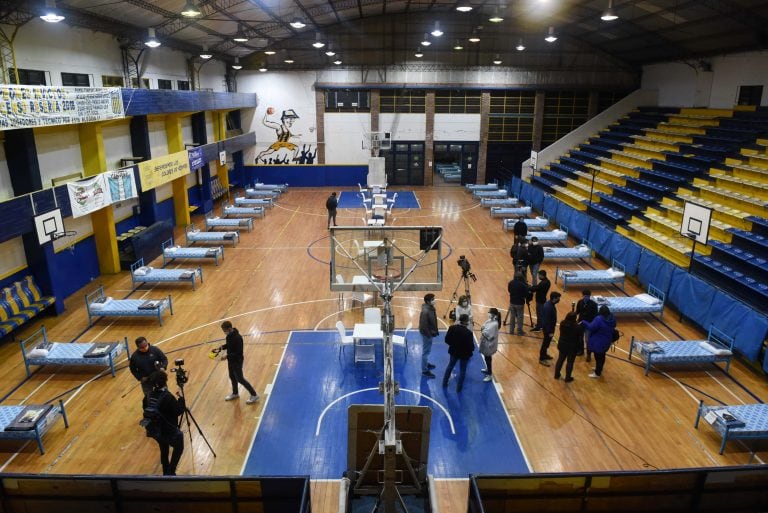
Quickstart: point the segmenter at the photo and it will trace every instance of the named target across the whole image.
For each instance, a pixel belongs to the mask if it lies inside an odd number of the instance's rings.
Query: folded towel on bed
[[[148,300],[138,306],[139,311],[140,310],[153,310],[157,309],[161,306],[162,302],[162,300]]]
[[[646,353],[662,353],[664,352],[663,348],[654,342],[646,342],[644,343],[639,343],[639,345],[643,348]]]
[[[35,349],[39,349],[49,351],[51,350],[53,346],[53,342],[40,342],[35,348]]]
[[[44,358],[48,356],[49,352],[48,350],[40,348],[34,348],[28,353],[27,354],[28,357],[33,358]]]
[[[91,302],[90,305],[90,309],[93,310],[99,310],[103,308],[113,300],[113,298],[111,297],[103,297],[98,299]]]
[[[211,248],[206,250],[206,256],[215,256],[218,254],[219,250],[218,248]]]
[[[592,296],[592,298],[596,303],[600,304],[604,304],[608,302],[607,300],[608,299],[602,296],[596,295],[594,296]]]
[[[730,350],[723,348],[719,348],[713,345],[706,341],[700,341],[699,346],[703,349],[715,355],[721,355],[723,356],[728,355],[732,355],[732,352]]]
[[[646,293],[642,293],[644,294],[638,294],[633,297],[649,305],[657,305],[661,303],[660,299]]]
[[[724,408],[721,409],[714,410],[710,410],[717,416],[717,420],[728,426],[730,428],[745,427],[745,422],[734,415],[728,410]]]
[[[194,276],[194,272],[192,271],[185,271],[179,275],[179,279],[189,279],[193,277]]]

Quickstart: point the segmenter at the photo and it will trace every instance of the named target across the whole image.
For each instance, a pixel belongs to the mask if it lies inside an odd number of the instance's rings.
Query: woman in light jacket
[[[501,324],[501,319],[499,310],[495,308],[490,308],[488,320],[485,321],[481,329],[481,339],[479,347],[479,352],[483,355],[486,365],[486,369],[482,371],[486,376],[483,381],[488,382],[492,381],[492,356],[498,351],[498,340],[499,328]]]
[[[590,322],[582,319],[581,323],[589,332],[589,336],[587,339],[587,350],[594,353],[596,366],[593,372],[588,375],[592,378],[599,378],[602,372],[606,358],[606,354],[611,345],[612,341],[613,331],[616,326],[616,322],[607,305],[601,305],[598,311],[598,315]]]

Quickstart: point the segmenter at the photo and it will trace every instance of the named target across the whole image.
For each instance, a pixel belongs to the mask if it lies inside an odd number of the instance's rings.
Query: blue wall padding
[[[295,166],[283,165],[277,165],[271,166],[267,165],[251,166],[245,165],[244,170],[244,179],[248,185],[255,182],[279,184],[287,183],[292,187],[355,186],[359,183],[363,184],[367,182],[368,165],[362,165],[337,166],[331,165],[299,165]]]
[[[170,219],[175,226],[176,221],[175,216],[173,196],[161,202],[157,203],[156,210],[158,215],[156,221],[162,221],[168,219]]]
[[[613,247],[614,241],[620,238],[620,235],[615,233],[605,225],[599,222],[593,221],[590,226],[588,238],[593,248],[605,261],[610,262],[610,256],[613,252]],[[635,274],[631,269],[623,260],[619,259],[620,263],[625,264],[625,269],[628,274]]]
[[[533,187],[529,184],[525,182],[521,182],[520,186],[520,190],[518,196],[519,199],[527,205],[530,205],[530,200]]]
[[[631,241],[619,233],[614,232],[613,235],[610,254],[605,255],[608,261],[616,259],[624,264],[626,273],[630,275],[637,275],[637,271],[642,250],[641,246]],[[658,288],[654,280],[653,285]]]
[[[706,321],[705,327],[713,325],[726,334],[735,338],[734,346],[739,352],[752,361],[757,360],[763,341],[768,333],[768,319],[754,311],[747,306],[722,291],[716,291]]]
[[[639,262],[638,277],[641,284],[647,288],[647,284],[652,284],[664,292],[668,292],[672,274],[676,266],[670,262],[660,257],[649,251],[642,251]]]
[[[543,211],[542,211],[545,216],[552,221],[557,220],[558,218],[558,208],[561,203],[559,200],[552,196],[547,196],[544,200]]]
[[[53,255],[53,260],[50,266],[56,270],[51,275],[56,296],[56,301],[63,305],[64,300],[100,275],[99,263],[95,241],[95,237],[91,236],[75,244],[72,248],[63,250]]]
[[[508,183],[512,184],[510,186],[510,190],[514,196],[515,196],[519,197],[521,189],[524,183],[520,178],[516,177],[512,177],[511,181]]]
[[[531,186],[530,197],[530,205],[539,212],[543,212],[544,198],[544,192],[540,189]]]
[[[673,274],[668,296],[669,301],[676,306],[681,313],[698,324],[699,326],[706,327],[710,308],[716,292],[715,288],[696,277],[677,267]]]
[[[590,228],[589,217],[572,207],[567,207],[567,209],[570,213],[569,219],[567,225],[569,229],[569,235],[581,243],[587,236]]]
[[[196,186],[188,188],[188,201],[190,206],[194,205],[198,206],[198,207],[202,205],[202,201],[200,191],[200,187]]]
[[[131,216],[118,222],[117,222],[115,226],[116,234],[120,235],[138,226],[138,216]]]

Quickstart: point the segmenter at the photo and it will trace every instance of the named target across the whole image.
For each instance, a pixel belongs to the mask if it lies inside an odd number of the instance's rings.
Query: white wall
[[[426,137],[426,118],[424,114],[383,113],[379,115],[379,132],[390,132],[392,141],[423,141]],[[364,131],[370,131],[370,126]]]
[[[130,134],[130,126],[128,122],[121,122],[107,125],[102,128],[103,142],[106,162],[108,171],[121,167],[120,159],[133,156]]]
[[[434,125],[434,141],[468,141],[472,142],[480,140],[481,117],[480,114],[435,114]]]
[[[192,127],[191,116],[187,116],[181,119],[181,125],[182,139],[185,144],[192,144],[194,140],[193,135]]]
[[[763,95],[761,99],[761,105],[768,105],[768,51],[728,55],[712,59],[714,77],[710,102],[710,106],[714,108],[729,108],[737,103],[739,86],[763,85]]]
[[[34,129],[35,142],[40,170],[41,180],[43,188],[48,188],[52,186],[51,179],[83,171],[83,165],[80,147],[79,132],[77,126],[70,125],[54,128]]]
[[[167,136],[164,121],[156,120],[149,120],[148,125],[149,137],[151,156],[154,159],[168,154]]]
[[[362,148],[363,134],[370,131],[370,113],[328,113],[324,114],[325,134],[325,160],[326,164],[344,164],[367,165],[371,155],[370,151]]]
[[[13,239],[0,243],[0,278],[4,277],[18,271],[27,266],[26,258],[23,243],[22,237],[18,237]]]

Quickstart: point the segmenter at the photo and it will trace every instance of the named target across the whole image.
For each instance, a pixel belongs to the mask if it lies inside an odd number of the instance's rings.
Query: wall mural
[[[314,164],[317,151],[317,145],[312,143],[305,144],[300,142],[301,133],[291,133],[291,128],[299,117],[294,109],[287,109],[282,111],[279,122],[271,118],[276,112],[274,107],[268,107],[262,121],[263,125],[275,131],[276,139],[267,149],[260,152],[255,159],[255,164],[280,165]],[[297,143],[302,144],[300,148]]]

